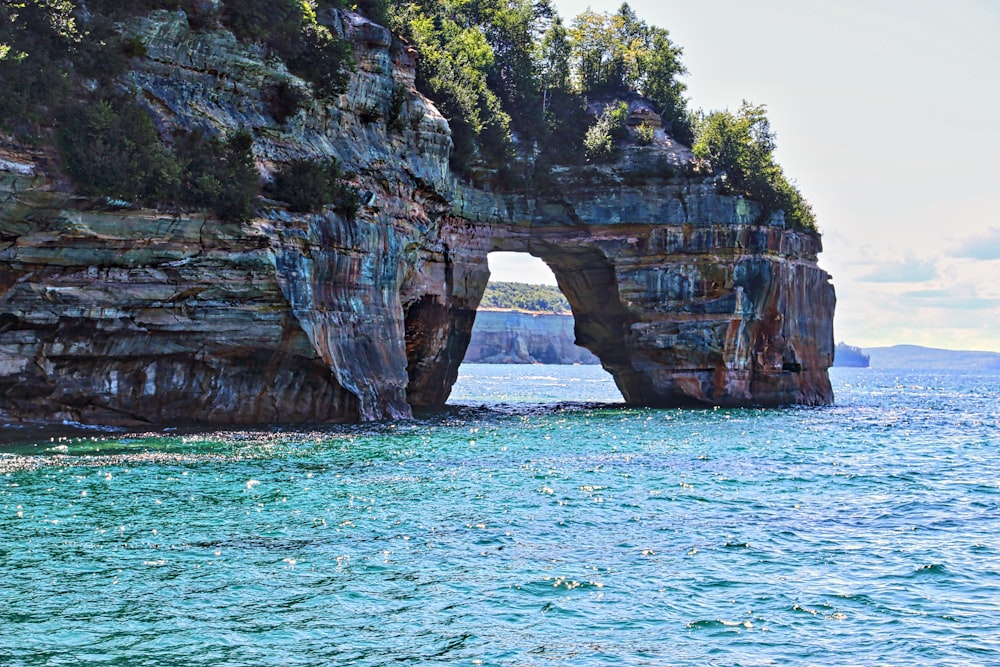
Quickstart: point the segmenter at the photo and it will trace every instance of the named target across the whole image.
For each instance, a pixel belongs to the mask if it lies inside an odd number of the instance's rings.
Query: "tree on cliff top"
[[[0,4],[0,126],[33,141],[44,141],[57,117],[70,118],[75,111],[105,100],[119,88],[128,60],[145,52],[143,44],[120,33],[127,17],[157,9],[184,9],[194,30],[218,28],[223,23],[243,40],[257,42],[281,57],[293,72],[311,81],[318,96],[330,96],[345,90],[352,64],[350,44],[337,37],[331,8],[358,8],[379,20],[391,13],[392,27],[419,48],[417,83],[451,121],[454,169],[472,175],[477,165],[491,166],[499,181],[544,176],[551,164],[574,164],[583,160],[585,132],[602,121],[586,116],[586,97],[638,92],[654,102],[674,139],[693,145],[699,156],[727,175],[729,188],[761,202],[768,209],[783,208],[791,225],[815,230],[815,220],[808,203],[773,160],[773,136],[762,107],[746,105],[736,112],[715,112],[697,117],[697,142],[687,110],[681,49],[670,41],[668,30],[643,22],[626,3],[615,13],[582,12],[568,30],[553,10],[550,0],[443,0],[429,4],[403,0],[234,0],[219,3],[201,0],[9,0]],[[120,187],[146,198],[157,196],[123,183]],[[120,147],[106,150],[106,155],[133,155]],[[277,115],[288,117],[295,109],[283,103]],[[149,152],[154,163],[159,151]]]
[[[678,78],[688,73],[681,61],[682,49],[669,40],[669,32],[661,27],[649,25],[638,17],[628,4],[624,3],[616,13],[596,13],[589,9],[575,18],[572,32],[573,58],[578,86],[583,94],[611,94],[635,91],[652,101],[663,118],[664,124],[679,141],[689,144],[693,138],[684,95],[687,86]]]
[[[787,222],[794,228],[816,230],[816,221],[810,205],[795,186],[788,180],[780,166],[774,160],[775,138],[763,105],[755,105],[744,101],[735,113],[725,110],[702,115],[697,122],[696,140],[693,149],[696,156],[709,162],[715,169],[725,171],[727,187],[733,192],[746,195],[764,206],[765,210],[784,209]]]
[[[446,0],[438,3],[395,2],[392,28],[417,47],[421,54],[417,74],[417,86],[436,101],[451,124],[454,144],[453,165],[461,173],[479,159],[494,168],[504,168],[510,163],[513,152],[512,130],[523,139],[534,140],[541,131],[541,95],[534,55],[536,34],[533,27],[552,13],[547,2],[534,3],[527,0]]]
[[[447,0],[437,3],[394,2],[392,27],[420,50],[417,86],[437,102],[452,123],[456,167],[461,170],[477,158],[495,166],[508,163],[516,145],[536,147],[551,154],[540,161],[578,162],[586,124],[582,111],[586,95],[638,91],[654,102],[677,139],[690,143],[692,136],[687,121],[685,86],[677,79],[686,72],[680,61],[681,50],[670,42],[667,30],[644,23],[626,3],[614,15],[586,11],[574,20],[573,29],[568,31],[547,0]]]

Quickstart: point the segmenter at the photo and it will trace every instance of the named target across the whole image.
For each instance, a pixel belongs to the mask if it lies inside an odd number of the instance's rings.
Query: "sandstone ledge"
[[[324,422],[406,418],[411,407],[444,404],[468,346],[477,308],[489,276],[486,255],[493,250],[523,251],[542,258],[552,268],[576,315],[575,340],[598,357],[632,405],[825,405],[833,400],[826,369],[832,364],[834,292],[828,275],[817,266],[818,237],[786,228],[781,213],[765,213],[753,202],[723,194],[714,178],[677,167],[685,153],[673,145],[628,150],[617,164],[557,170],[543,192],[498,193],[459,183],[449,171],[450,129],[438,111],[414,89],[414,54],[371,38],[371,27],[350,17],[340,28],[354,39],[357,69],[346,95],[330,104],[317,102],[282,126],[271,120],[259,95],[263,84],[282,79],[307,89],[279,63],[235,42],[227,33],[191,33],[180,13],[155,12],[141,22],[149,52],[129,77],[162,128],[252,129],[262,175],[284,161],[305,156],[337,156],[357,187],[376,193],[376,202],[348,221],[331,212],[294,216],[275,209],[246,224],[224,223],[201,214],[119,209],[72,196],[38,156],[4,153],[0,168],[0,420],[19,423],[68,421],[99,424]],[[403,129],[362,119],[364,109],[387,104],[397,84],[408,90]]]

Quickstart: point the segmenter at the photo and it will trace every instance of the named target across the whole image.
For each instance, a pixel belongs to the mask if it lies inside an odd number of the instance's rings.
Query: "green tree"
[[[305,6],[298,0],[228,0],[224,5],[222,16],[225,25],[242,40],[267,42],[282,52],[288,44],[295,42],[303,26]]]
[[[672,43],[667,30],[642,22],[626,2],[615,14],[586,11],[575,18],[572,34],[572,50],[578,84],[585,94],[611,94],[635,91],[653,101],[662,117],[665,125],[679,141],[690,144],[693,140],[693,133],[688,120],[687,104],[684,95],[686,87],[678,78],[688,72],[681,62],[682,49]]]
[[[353,65],[350,45],[344,40],[339,39],[325,26],[318,22],[315,3],[305,0],[229,0],[223,9],[222,18],[225,25],[243,40],[265,43],[283,59],[293,73],[313,83],[318,96],[331,97],[345,91]]]
[[[463,173],[478,157],[495,167],[508,163],[511,151],[510,116],[503,110],[501,100],[488,84],[488,74],[495,62],[493,49],[474,21],[484,13],[479,0],[458,0],[426,6],[409,3],[397,8],[392,25],[407,39],[416,45],[421,54],[417,74],[417,86],[436,101],[442,112],[450,121],[453,141],[452,167]]]
[[[581,90],[585,93],[597,92],[622,91],[627,89],[623,51],[617,40],[610,14],[598,13],[588,9],[573,20],[572,39],[576,73]]]
[[[495,308],[514,309],[538,312],[566,313],[571,311],[569,304],[564,296],[556,286],[510,282],[488,282],[483,297],[480,303],[480,308]]]
[[[371,19],[379,24],[386,25],[390,22],[389,12],[392,4],[390,0],[358,0],[355,5],[358,11],[362,12]]]
[[[360,197],[355,189],[342,183],[339,165],[334,157],[324,160],[296,159],[282,166],[275,175],[272,191],[276,197],[286,203],[289,210],[297,212],[321,212],[326,206],[330,206],[352,220],[360,205]]]
[[[0,125],[21,132],[28,132],[37,124],[56,102],[67,95],[72,68],[72,54],[76,51],[80,36],[73,13],[74,5],[67,0],[27,0],[20,2],[5,2],[0,5]]]
[[[622,102],[615,105],[609,105],[591,127],[587,129],[584,139],[584,146],[588,159],[599,162],[607,160],[613,157],[617,146],[628,134],[625,122],[627,118],[629,108],[627,103]]]
[[[664,124],[678,141],[690,145],[694,140],[694,134],[691,126],[685,97],[686,85],[678,79],[688,72],[681,61],[682,49],[670,42],[667,30],[653,26],[650,30],[649,46],[643,58],[641,87],[642,93],[656,105],[660,113]]]
[[[572,88],[571,67],[572,48],[569,38],[569,34],[560,18],[556,16],[551,26],[544,34],[538,49],[538,61],[537,66],[541,86],[544,92],[546,99],[550,91],[570,92]]]
[[[175,154],[182,175],[178,204],[182,206],[208,209],[222,219],[243,221],[252,218],[255,202],[260,190],[258,173],[252,151],[253,137],[247,130],[236,131],[224,141],[217,138],[208,138],[200,132],[180,133],[175,139]]]
[[[754,105],[744,100],[737,112],[717,111],[706,115],[698,121],[696,140],[693,149],[696,156],[709,162],[714,168],[725,172],[727,188],[760,202],[766,210],[783,209],[787,220],[793,227],[816,230],[816,222],[811,207],[795,186],[788,181],[781,168],[774,160],[775,138],[763,105]]]
[[[479,18],[477,22],[493,52],[493,60],[487,71],[487,82],[491,90],[495,92],[505,113],[511,118],[511,129],[519,134],[522,139],[532,142],[538,138],[542,130],[542,93],[534,57],[536,33],[535,25],[544,20],[551,10],[547,2],[537,5],[530,0],[480,1]]]
[[[584,98],[573,89],[571,67],[572,48],[567,30],[559,17],[555,17],[549,28],[544,34],[538,48],[538,62],[539,78],[543,93],[543,114],[545,130],[540,142],[542,153],[540,160],[542,167],[551,162],[576,163],[584,153],[583,148],[584,131],[589,121]]]
[[[180,170],[172,156],[161,143],[148,114],[134,103],[123,98],[103,100],[79,109],[67,110],[62,117],[58,134],[58,142],[64,166],[82,194],[103,196],[148,204],[163,203],[175,199],[180,182]]]

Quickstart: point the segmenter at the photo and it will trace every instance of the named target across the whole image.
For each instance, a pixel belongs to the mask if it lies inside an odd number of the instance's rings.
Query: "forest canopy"
[[[507,163],[517,144],[536,147],[548,162],[582,162],[584,132],[590,123],[585,112],[587,96],[611,96],[637,92],[653,102],[676,139],[689,145],[693,139],[680,76],[687,73],[680,60],[682,50],[670,41],[668,31],[641,21],[626,2],[615,14],[588,11],[575,18],[568,28],[548,0],[444,0],[435,3],[393,2],[391,27],[420,50],[417,86],[437,102],[451,122],[456,144],[454,166],[460,170],[477,158],[494,167]]]
[[[546,285],[511,282],[491,281],[487,285],[484,295],[480,303],[480,308],[513,309],[534,312],[559,313],[570,313],[570,305],[558,287]]]
[[[101,179],[127,173],[131,181],[116,189],[146,203],[198,204],[219,188],[211,183],[247,159],[228,156],[228,166],[204,168],[198,188],[179,175],[191,157],[173,154],[173,137],[158,137],[164,148],[136,152],[135,145],[158,140],[123,95],[119,80],[132,58],[146,53],[140,40],[123,32],[121,20],[156,9],[183,10],[193,30],[229,29],[242,40],[262,45],[310,85],[313,96],[331,98],[345,90],[353,67],[351,48],[329,21],[334,9],[352,9],[388,26],[419,51],[416,87],[435,102],[450,123],[453,141],[452,168],[464,177],[493,172],[499,185],[543,183],[551,166],[614,160],[627,141],[648,145],[657,137],[652,125],[628,129],[621,100],[644,96],[662,118],[664,130],[678,143],[692,146],[702,165],[725,176],[724,187],[761,202],[766,212],[781,208],[792,227],[816,229],[810,205],[773,159],[774,137],[763,106],[745,104],[736,111],[690,112],[685,94],[683,52],[664,28],[646,23],[624,2],[616,12],[586,11],[565,23],[548,0],[234,0],[8,0],[0,5],[0,129],[38,143],[62,121],[65,167],[86,191],[100,189]],[[85,147],[71,135],[87,122],[100,129],[125,125],[132,134],[101,130],[105,145],[92,146],[113,163],[96,176],[74,171],[74,151]],[[281,125],[299,110],[304,92],[278,82],[262,93],[270,114]],[[205,137],[212,154],[225,157],[227,137]],[[228,202],[224,208],[247,216],[248,202]],[[143,176],[167,179],[167,188],[140,181]],[[257,195],[243,183],[234,190],[251,199]],[[403,123],[395,117],[386,119],[399,131]],[[147,153],[151,164],[138,164]],[[126,138],[134,144],[113,145]]]

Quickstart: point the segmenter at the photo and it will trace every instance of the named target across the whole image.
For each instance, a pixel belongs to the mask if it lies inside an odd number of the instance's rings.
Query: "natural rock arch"
[[[652,406],[709,405],[734,406],[832,403],[833,397],[827,370],[833,359],[832,319],[835,297],[828,275],[815,264],[820,245],[816,234],[788,229],[780,212],[770,214],[742,198],[719,193],[713,180],[659,179],[654,183],[642,182],[640,173],[628,185],[620,173],[595,168],[571,175],[559,184],[557,198],[510,197],[486,219],[474,221],[461,208],[441,226],[441,272],[447,278],[440,295],[425,295],[405,308],[409,382],[406,400],[415,407],[445,404],[467,346],[476,309],[489,277],[486,255],[495,250],[526,252],[542,259],[552,270],[574,313],[577,343],[593,352],[612,375],[628,404]]]
[[[0,156],[0,416],[3,423],[242,424],[406,419],[414,406],[444,405],[457,375],[489,272],[486,257],[491,250],[519,250],[547,261],[574,310],[578,341],[599,356],[630,404],[656,406],[825,404],[833,400],[827,369],[832,364],[834,294],[829,275],[817,266],[818,234],[787,228],[782,215],[724,191],[722,178],[694,170],[690,151],[663,134],[651,147],[625,146],[613,164],[553,168],[544,181],[504,188],[499,175],[483,173],[481,187],[459,184],[448,166],[452,145],[448,123],[415,88],[415,53],[393,48],[388,30],[344,21],[359,66],[345,95],[286,126],[274,127],[259,93],[262,81],[288,78],[283,67],[225,34],[190,31],[182,12],[154,12],[137,28],[149,54],[128,77],[162,128],[258,128],[253,151],[263,171],[298,157],[335,158],[352,174],[352,185],[375,194],[352,220],[332,210],[298,216],[268,204],[255,219],[240,223],[210,219],[205,214],[123,209],[106,201],[81,199],[64,190],[41,151],[3,147]],[[386,105],[401,85],[410,122],[399,129],[369,119],[365,111]]]

